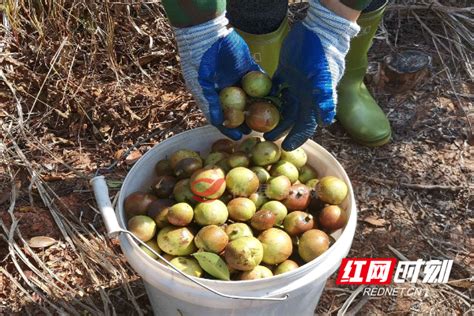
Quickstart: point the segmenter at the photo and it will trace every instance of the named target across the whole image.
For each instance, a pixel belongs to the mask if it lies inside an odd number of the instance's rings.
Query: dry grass
[[[3,21],[0,51],[0,250],[0,311],[33,314],[95,314],[148,313],[150,309],[142,284],[126,263],[115,241],[106,239],[87,181],[97,168],[114,166],[108,170],[115,195],[128,167],[123,161],[125,149],[144,152],[155,143],[183,130],[203,124],[203,118],[183,85],[171,30],[158,3],[63,0],[5,0],[1,6]],[[470,309],[469,288],[462,280],[472,276],[472,239],[463,233],[472,226],[472,203],[469,185],[472,181],[473,167],[468,142],[473,141],[470,120],[472,112],[472,50],[473,8],[462,1],[414,2],[399,0],[389,10],[371,53],[371,60],[380,61],[384,54],[415,45],[433,55],[435,62],[431,79],[409,96],[389,96],[371,86],[394,126],[394,142],[380,151],[353,145],[337,125],[320,132],[315,139],[334,153],[347,169],[357,189],[361,220],[351,256],[395,256],[388,244],[412,259],[419,257],[455,258],[452,289],[429,287],[432,298],[419,301],[389,298],[372,302],[343,291],[334,291],[331,280],[318,308],[318,313],[336,313],[350,297],[356,300],[347,309],[364,313],[413,313],[422,312],[462,314]],[[29,238],[40,235],[52,237],[58,242],[47,248],[30,248]],[[371,216],[377,218],[382,226],[375,226],[364,220]],[[292,14],[297,17],[304,11],[293,7]]]

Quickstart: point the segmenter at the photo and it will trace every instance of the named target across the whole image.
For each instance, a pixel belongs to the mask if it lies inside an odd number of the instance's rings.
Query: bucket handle
[[[195,284],[217,295],[225,298],[245,300],[270,301],[285,301],[290,296],[286,294],[282,297],[270,297],[264,296],[260,297],[242,296],[226,294],[212,288],[191,277],[175,267],[167,260],[152,248],[142,241],[129,231],[121,228],[117,220],[117,218],[111,203],[106,182],[104,176],[97,176],[90,180],[98,207],[106,227],[107,233],[108,236],[113,238],[123,233],[128,235],[139,244],[147,249],[163,261],[174,271]]]

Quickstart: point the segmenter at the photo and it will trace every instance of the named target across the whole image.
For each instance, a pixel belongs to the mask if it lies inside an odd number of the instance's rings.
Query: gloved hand
[[[224,118],[218,94],[221,89],[236,84],[247,72],[260,69],[251,56],[248,46],[240,36],[232,29],[227,28],[228,21],[223,14],[215,19],[189,28],[174,28],[181,62],[181,67],[187,88],[191,91],[198,105],[210,123],[215,126],[225,135],[234,140],[240,139],[243,134],[248,134],[251,130],[245,126],[237,128],[227,128],[223,126]]]
[[[279,65],[273,79],[274,88],[282,87],[282,119],[279,125],[273,130],[265,134],[265,138],[272,141],[281,137],[291,128],[282,145],[283,150],[291,151],[301,146],[307,139],[312,137],[318,125],[332,123],[335,117],[337,99],[336,86],[344,73],[345,57],[349,49],[350,39],[356,35],[360,29],[358,25],[337,15],[320,4],[318,0],[310,0],[310,7],[306,18],[293,26],[283,44],[280,55]]]

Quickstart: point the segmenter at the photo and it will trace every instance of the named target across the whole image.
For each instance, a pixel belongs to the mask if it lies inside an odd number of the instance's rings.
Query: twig
[[[365,287],[364,285],[360,285],[357,289],[352,292],[352,293],[339,310],[337,314],[337,316],[341,316],[346,315],[347,310],[358,295],[358,294],[362,292]]]
[[[464,186],[451,186],[447,185],[425,184],[421,184],[409,183],[399,182],[392,180],[386,179],[376,178],[365,176],[363,176],[363,178],[372,182],[380,184],[386,184],[405,187],[413,189],[430,190],[439,190],[458,191],[466,189],[466,187]]]

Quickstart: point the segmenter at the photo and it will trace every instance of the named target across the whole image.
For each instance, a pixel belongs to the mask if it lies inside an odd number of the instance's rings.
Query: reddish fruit
[[[192,192],[198,196],[208,199],[216,199],[220,197],[224,192],[226,188],[225,176],[223,171],[219,168],[214,166],[210,166],[204,168],[197,171],[191,176],[190,181],[190,187]]]
[[[298,252],[300,256],[304,261],[308,262],[316,258],[322,254],[328,249],[330,244],[330,240],[327,234],[320,230],[312,229],[307,231],[303,234],[299,240],[298,248]]]
[[[268,95],[270,91],[272,86],[272,82],[269,76],[263,72],[257,71],[251,71],[245,75],[242,79],[242,88],[249,96],[258,98],[262,98]]]
[[[311,179],[316,178],[318,178],[318,175],[314,168],[308,165],[304,165],[304,166],[300,168],[299,175],[299,180],[301,183],[305,183]]]
[[[311,199],[311,191],[306,185],[302,184],[295,184],[290,187],[290,193],[285,200],[283,200],[284,205],[290,210],[303,210],[307,209]]]
[[[256,207],[254,203],[249,198],[239,197],[232,200],[227,204],[227,208],[229,213],[230,218],[235,221],[240,221],[244,222],[250,220],[256,211]]]
[[[290,235],[295,236],[314,228],[314,223],[313,217],[311,214],[301,211],[293,211],[286,216],[283,222],[284,230]]]
[[[279,201],[274,200],[272,201],[267,202],[261,206],[261,209],[268,210],[272,212],[275,216],[276,221],[275,225],[280,225],[282,224],[284,219],[287,215],[288,213],[287,208],[284,204]]]
[[[187,178],[191,176],[196,170],[198,170],[203,167],[203,163],[201,159],[193,158],[187,158],[180,160],[177,164],[174,170],[176,176],[180,179]]]
[[[288,196],[290,190],[291,184],[290,180],[285,176],[279,176],[274,178],[273,178],[268,181],[267,184],[265,191],[266,195],[269,199],[279,200],[283,200],[284,199]]]
[[[328,176],[321,178],[319,182],[316,186],[316,191],[320,199],[325,202],[331,204],[336,205],[342,203],[346,197],[348,192],[348,188],[345,182],[338,178],[333,176]]]
[[[221,225],[225,223],[228,218],[228,211],[226,205],[222,201],[218,200],[211,200],[196,204],[194,210],[194,218],[197,224],[202,226],[211,225]]]
[[[230,241],[243,237],[253,237],[253,234],[251,229],[247,224],[243,223],[235,223],[228,225],[225,229],[225,231],[228,236]]]
[[[169,175],[173,175],[173,171],[171,167],[170,161],[166,159],[162,159],[156,163],[154,170],[155,170],[156,175],[160,176]]]
[[[223,109],[234,109],[242,111],[245,109],[246,103],[246,94],[241,88],[237,87],[227,87],[223,88],[219,94],[219,98],[221,105]]]
[[[150,205],[147,210],[147,215],[152,218],[153,218],[157,225],[157,227],[162,228],[169,225],[168,219],[168,215],[169,209],[171,206],[175,204],[175,201],[170,199],[160,199],[156,201],[155,201],[151,204]]]
[[[168,213],[167,218],[169,223],[176,226],[185,226],[189,225],[192,221],[194,214],[193,207],[186,203],[177,203],[172,206],[168,209]]]
[[[271,228],[275,225],[276,221],[276,216],[270,210],[266,210],[262,209],[262,210],[257,211],[253,217],[252,216],[251,221],[250,223],[253,228],[257,230],[262,231]]]
[[[229,192],[231,192],[234,196],[238,196],[247,197],[258,190],[259,184],[258,178],[255,173],[248,169],[244,167],[236,167],[229,171],[225,178]]]
[[[260,137],[252,136],[254,137],[249,137],[245,139],[238,145],[237,150],[240,151],[247,153],[245,154],[250,154],[255,146],[257,144],[263,141],[261,139]]]
[[[246,114],[245,121],[249,128],[255,131],[264,133],[270,131],[275,128],[278,124],[280,120],[280,114],[277,108],[273,104],[264,102],[254,102],[249,108]]]
[[[297,263],[295,261],[291,260],[285,260],[285,261],[279,264],[274,271],[274,275],[277,275],[292,271],[298,268],[299,267]]]
[[[131,218],[128,222],[128,230],[134,234],[138,238],[142,241],[147,242],[155,236],[156,230],[156,225],[155,221],[151,218],[147,216],[142,215],[138,215]]]
[[[258,237],[263,247],[263,257],[262,261],[267,264],[273,265],[274,264],[278,264],[286,260],[292,254],[293,248],[292,241],[289,235],[284,231],[280,229],[276,228],[271,228],[262,232]]]
[[[158,200],[154,195],[143,192],[135,192],[126,197],[124,204],[124,210],[128,217],[131,217],[137,215],[142,215],[146,214],[147,209],[152,202]]]
[[[157,241],[160,248],[165,252],[171,255],[178,256],[183,256],[191,254],[195,252],[196,248],[193,241],[194,239],[194,235],[189,228],[185,227],[181,227],[167,226],[160,230],[158,234]]]
[[[174,187],[177,181],[175,177],[167,175],[163,176],[159,176],[156,182],[153,186],[153,190],[156,195],[160,198],[167,198],[171,196],[173,192]]]
[[[231,168],[242,167],[248,167],[250,163],[250,161],[248,157],[245,153],[241,152],[236,152],[232,154],[227,158],[228,163]]]
[[[229,128],[235,128],[243,124],[245,120],[245,113],[242,111],[234,109],[227,109],[225,110],[224,111],[224,119],[223,126]]]
[[[347,213],[340,207],[336,205],[328,205],[324,207],[319,215],[319,222],[323,228],[331,232],[337,230],[341,228],[346,224],[347,220]]]
[[[272,277],[273,275],[272,271],[268,268],[264,266],[259,265],[249,271],[242,272],[240,276],[240,280],[253,280],[267,278]]]
[[[235,143],[229,139],[223,138],[214,142],[211,147],[211,151],[214,152],[224,152],[229,154],[233,153]]]
[[[281,151],[280,147],[272,142],[268,141],[264,141],[256,144],[252,151],[251,155],[253,163],[258,166],[266,166],[274,163],[279,160],[281,155]]]
[[[286,176],[290,181],[291,183],[295,183],[298,179],[299,175],[298,169],[291,163],[287,161],[283,160],[281,160],[277,162],[277,163],[273,165],[270,171],[271,176],[276,177],[282,175]]]
[[[170,165],[174,171],[178,163],[182,160],[186,158],[194,158],[202,161],[202,160],[198,153],[194,151],[185,149],[184,149],[174,152],[170,157]]]
[[[229,242],[227,246],[226,245],[224,256],[227,263],[231,268],[242,271],[247,271],[251,270],[261,263],[263,256],[263,246],[257,238],[251,237],[242,237]]]
[[[205,251],[212,252],[218,254],[222,252],[228,243],[229,238],[225,231],[221,228],[215,225],[209,225],[200,229],[196,235],[194,240],[196,247]]]

